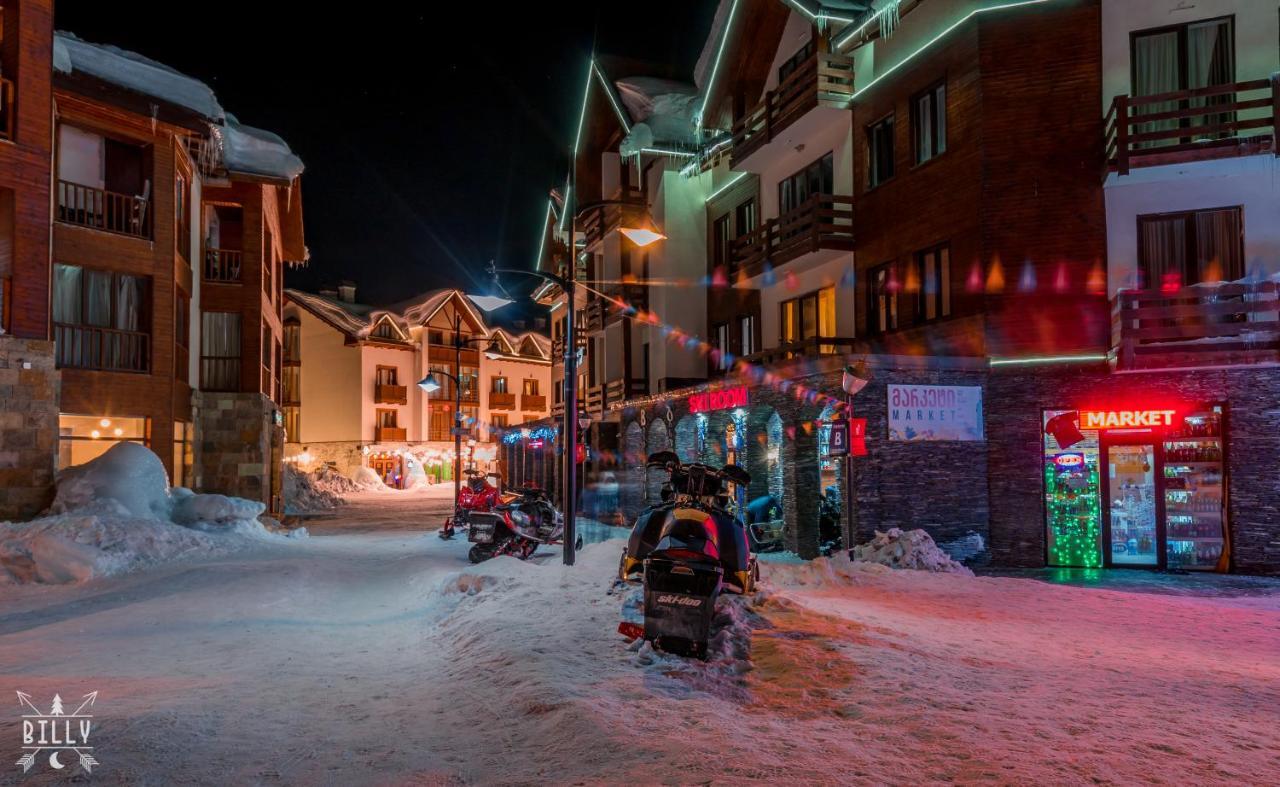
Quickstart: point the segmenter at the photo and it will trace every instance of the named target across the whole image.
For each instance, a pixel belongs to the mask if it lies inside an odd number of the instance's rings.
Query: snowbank
[[[214,555],[285,538],[268,531],[258,519],[265,509],[264,503],[220,495],[197,494],[185,488],[169,489],[166,473],[157,455],[136,443],[118,443],[100,457],[62,472],[57,479],[57,492],[49,516],[27,523],[0,523],[0,584],[29,583],[68,583],[124,573],[184,557]]]
[[[890,567],[972,575],[971,571],[939,548],[929,534],[921,528],[903,532],[900,528],[891,528],[886,532],[876,531],[875,536],[870,542],[855,546],[852,551],[854,560],[881,564]]]
[[[286,513],[294,514],[333,509],[346,503],[345,495],[358,491],[361,487],[332,468],[322,466],[313,472],[305,472],[294,463],[286,463],[282,482]]]

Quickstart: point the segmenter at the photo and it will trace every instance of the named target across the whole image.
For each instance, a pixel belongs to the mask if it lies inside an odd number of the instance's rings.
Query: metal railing
[[[205,281],[228,283],[240,282],[242,273],[243,252],[239,250],[234,250],[206,247],[204,257],[204,264],[203,273]]]
[[[57,365],[61,368],[71,368],[138,373],[147,373],[150,368],[150,337],[148,333],[74,324],[54,323]]]
[[[149,238],[151,234],[151,220],[148,197],[121,194],[63,180],[58,180],[57,219],[63,223],[142,238]]]
[[[765,145],[793,123],[822,102],[831,102],[839,106],[847,105],[854,91],[853,58],[833,53],[817,53],[802,64],[774,89],[767,92],[761,102],[734,123],[731,150],[732,161],[736,163]]]

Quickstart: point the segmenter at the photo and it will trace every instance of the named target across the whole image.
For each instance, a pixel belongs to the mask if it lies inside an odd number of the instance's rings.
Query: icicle
[[[888,0],[887,4],[881,9],[879,20],[880,30],[880,37],[886,39],[892,37],[900,23],[900,6],[901,0]]]
[[[150,117],[151,133],[155,134],[157,129],[158,113],[159,108],[157,103],[151,103],[150,107],[151,112]]]

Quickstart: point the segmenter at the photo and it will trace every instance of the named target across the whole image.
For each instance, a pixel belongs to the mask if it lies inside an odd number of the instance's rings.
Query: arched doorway
[[[648,456],[660,451],[672,451],[672,441],[667,422],[658,417],[649,423],[647,434],[646,461]],[[645,492],[646,502],[651,505],[661,500],[661,489],[667,478],[666,473],[659,469],[647,469],[645,476]]]
[[[674,451],[682,462],[696,462],[700,460],[702,447],[699,433],[700,429],[697,416],[687,414],[676,422],[674,432]]]
[[[624,517],[629,525],[644,507],[646,482],[645,475],[645,431],[639,422],[633,421],[625,427],[622,443],[623,448],[620,472],[620,505]]]

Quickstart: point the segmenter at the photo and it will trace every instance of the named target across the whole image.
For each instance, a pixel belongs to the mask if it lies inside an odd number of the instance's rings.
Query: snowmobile
[[[460,489],[455,505],[454,515],[446,519],[444,525],[438,533],[439,537],[446,540],[452,538],[458,528],[468,528],[470,517],[474,512],[490,512],[501,500],[501,494],[497,484],[488,483],[485,475],[475,472],[470,472],[466,482]],[[487,477],[498,479],[498,474],[490,473]]]
[[[728,483],[744,487],[751,481],[747,472],[734,464],[717,469],[700,463],[683,464],[673,452],[659,452],[648,457],[647,466],[661,468],[670,473],[669,497],[638,516],[619,567],[621,581],[642,580],[644,589],[644,637],[662,650],[704,658],[717,598],[722,591],[743,594],[752,592],[758,580],[758,567],[750,549],[745,524],[728,512]]]
[[[552,504],[545,490],[535,487],[514,490],[516,496],[494,505],[490,511],[482,512],[472,511],[469,516],[468,540],[473,544],[468,555],[471,563],[479,563],[500,555],[511,555],[523,560],[533,555],[539,545],[560,543],[563,536],[563,515]],[[578,536],[576,547],[581,549],[582,539]]]

